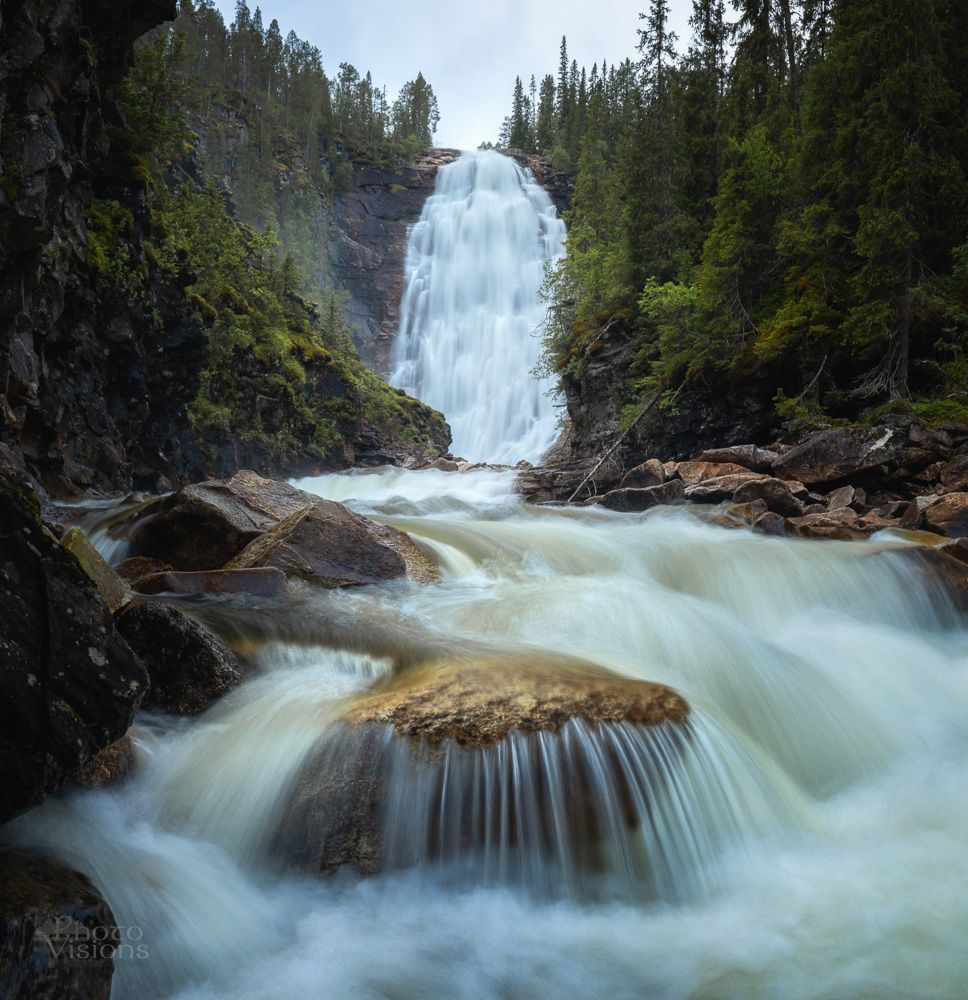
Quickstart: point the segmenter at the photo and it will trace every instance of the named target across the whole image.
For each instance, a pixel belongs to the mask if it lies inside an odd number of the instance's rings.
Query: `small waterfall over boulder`
[[[493,151],[466,152],[455,162],[440,168],[434,195],[428,199],[410,237],[400,331],[394,347],[391,382],[443,412],[453,430],[453,452],[473,461],[511,463],[521,459],[538,460],[554,441],[556,426],[550,380],[536,378],[532,373],[540,353],[540,334],[546,311],[539,294],[546,262],[562,256],[565,227],[546,192],[514,161]]]

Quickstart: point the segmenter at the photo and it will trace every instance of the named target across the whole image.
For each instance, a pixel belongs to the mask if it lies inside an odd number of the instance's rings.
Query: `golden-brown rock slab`
[[[620,722],[655,724],[667,721],[682,722],[688,714],[688,705],[679,694],[661,685],[620,676],[592,665],[572,660],[554,662],[521,656],[437,661],[403,671],[351,703],[343,718],[350,723],[390,723],[400,735],[421,738],[434,745],[448,739],[464,746],[480,748],[496,743],[513,731],[559,730],[570,719],[581,719],[589,723]]]

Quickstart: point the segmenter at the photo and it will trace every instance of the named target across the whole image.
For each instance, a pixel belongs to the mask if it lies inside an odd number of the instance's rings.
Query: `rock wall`
[[[39,478],[49,493],[63,496],[86,490],[168,489],[181,483],[226,474],[244,465],[276,475],[298,475],[346,465],[421,461],[446,452],[449,436],[442,417],[415,403],[404,426],[396,428],[356,403],[352,385],[321,362],[306,366],[307,384],[319,400],[347,400],[343,441],[323,453],[314,440],[293,440],[293,427],[301,426],[295,404],[284,390],[275,391],[259,379],[258,359],[240,359],[230,377],[252,394],[259,435],[198,431],[188,418],[187,405],[195,398],[206,356],[208,329],[185,299],[189,273],[174,281],[160,272],[143,248],[151,229],[145,175],[131,151],[132,140],[119,107],[109,96],[129,67],[136,38],[176,14],[173,0],[0,0],[0,421],[0,437]],[[95,198],[117,201],[132,219],[127,239],[132,262],[146,271],[148,279],[136,295],[125,295],[102,281],[87,260],[86,212]],[[191,157],[179,167],[188,180],[200,183],[199,166]]]
[[[406,254],[410,227],[416,222],[435,185],[437,170],[461,155],[457,149],[435,149],[419,159],[412,168],[390,171],[362,163],[355,163],[351,189],[335,194],[332,211],[334,233],[329,249],[333,278],[350,294],[345,309],[361,359],[370,367],[383,375],[389,371],[392,343],[399,326],[399,313],[404,287]]]

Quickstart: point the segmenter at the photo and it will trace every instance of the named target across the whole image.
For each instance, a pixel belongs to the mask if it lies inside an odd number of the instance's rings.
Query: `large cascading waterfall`
[[[474,462],[512,463],[522,459],[537,461],[552,443],[557,429],[550,381],[532,375],[540,353],[540,337],[547,309],[539,296],[546,262],[562,255],[565,228],[546,192],[514,161],[493,151],[463,153],[457,161],[440,169],[435,188],[410,236],[400,330],[394,349],[391,382],[443,412],[453,431],[452,451]]]

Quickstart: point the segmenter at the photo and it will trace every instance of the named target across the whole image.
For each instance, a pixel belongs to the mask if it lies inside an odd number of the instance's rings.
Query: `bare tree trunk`
[[[790,0],[780,0],[787,54],[788,66],[790,77],[791,93],[795,122],[796,131],[799,136],[801,129],[801,104],[796,54],[795,36],[793,28]]]
[[[912,287],[913,273],[913,255],[910,247],[906,253],[905,266],[905,287],[900,306],[900,323],[897,353],[895,394],[900,397],[905,398],[909,395],[908,380],[909,371],[910,339],[913,305],[913,291]]]

